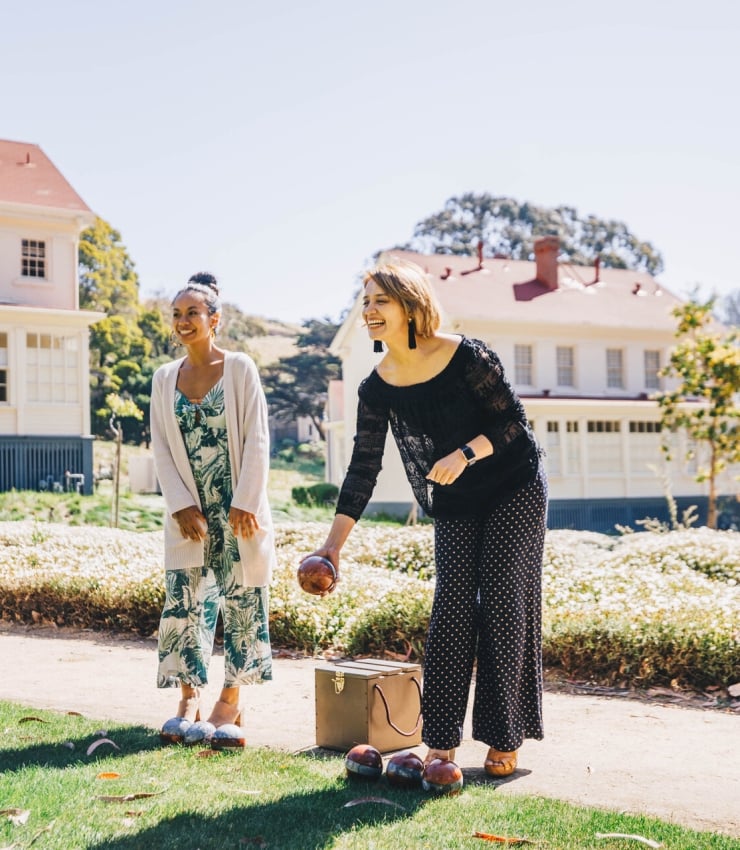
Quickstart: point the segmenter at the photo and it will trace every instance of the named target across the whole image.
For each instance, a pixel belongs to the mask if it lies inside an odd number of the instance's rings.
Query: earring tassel
[[[376,353],[382,353],[384,349],[383,350],[383,345],[381,341],[379,340],[375,340],[373,344],[373,351]]]
[[[408,325],[408,345],[409,349],[416,349],[417,346],[415,330],[416,331],[414,319],[410,319]]]

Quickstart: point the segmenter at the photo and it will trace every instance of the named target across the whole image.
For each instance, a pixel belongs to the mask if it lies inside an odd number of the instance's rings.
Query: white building
[[[37,145],[0,140],[0,490],[75,486],[85,492],[92,492],[92,438],[90,434],[89,362],[89,326],[104,315],[79,309],[78,268],[78,244],[80,232],[94,222],[94,214]]]
[[[380,260],[395,257],[417,263],[428,273],[442,309],[442,330],[482,339],[498,352],[546,454],[550,496],[549,526],[613,531],[615,523],[630,524],[647,516],[667,518],[666,480],[680,510],[694,504],[705,514],[707,485],[695,482],[695,466],[683,461],[685,445],[675,445],[674,461],[667,463],[661,450],[660,411],[650,396],[664,387],[658,371],[667,363],[678,320],[670,312],[682,302],[646,273],[557,264],[558,238],[546,236],[535,243],[536,262],[420,254],[399,250],[386,252]],[[331,351],[342,359],[343,381],[329,388],[327,478],[340,485],[351,455],[356,422],[357,386],[382,355],[375,354],[361,321],[360,295],[333,341]],[[407,514],[414,502],[393,440],[389,433],[383,467],[368,511]],[[726,472],[719,484],[728,510],[737,510],[733,471]]]

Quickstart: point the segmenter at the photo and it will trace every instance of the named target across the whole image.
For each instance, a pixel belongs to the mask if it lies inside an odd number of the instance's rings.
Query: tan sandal
[[[237,726],[241,726],[241,714],[240,705],[229,703],[223,700],[218,700],[214,705],[208,721],[217,728],[226,725],[233,724]]]
[[[179,701],[176,716],[194,722],[200,720],[200,709],[199,711],[200,696],[196,695],[188,698],[184,698]]]
[[[485,772],[490,776],[505,777],[513,774],[517,766],[517,751],[499,751],[491,747],[488,752],[484,765]]]
[[[430,748],[427,753],[423,761],[424,767],[428,766],[433,760],[438,759],[446,761],[454,761],[456,749],[445,750]]]

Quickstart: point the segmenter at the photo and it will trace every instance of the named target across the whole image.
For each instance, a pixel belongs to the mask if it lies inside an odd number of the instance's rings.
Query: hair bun
[[[187,284],[193,284],[209,288],[217,295],[219,294],[219,286],[216,277],[210,273],[206,272],[198,272],[190,277]]]

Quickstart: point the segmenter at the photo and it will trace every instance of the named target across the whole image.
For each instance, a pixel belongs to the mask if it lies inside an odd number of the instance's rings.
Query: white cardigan
[[[252,539],[237,537],[241,571],[234,576],[239,582],[248,586],[263,586],[269,584],[276,561],[272,520],[267,494],[267,484],[269,468],[269,436],[267,406],[256,366],[246,354],[225,351],[223,382],[226,425],[233,493],[231,505],[255,515],[261,528]],[[183,536],[173,514],[193,504],[202,508],[182,435],[175,415],[175,394],[178,372],[184,357],[157,368],[153,376],[150,413],[152,445],[156,470],[167,510],[164,533],[165,541],[165,569],[184,569],[204,566],[204,542],[191,540]]]

